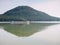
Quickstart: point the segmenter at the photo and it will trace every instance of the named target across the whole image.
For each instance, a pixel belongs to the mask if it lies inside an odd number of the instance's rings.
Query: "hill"
[[[9,10],[3,14],[1,15],[0,16],[0,21],[60,21],[60,18],[50,16],[47,14],[41,11],[38,11],[28,6],[19,6],[15,8],[14,8],[10,10]]]

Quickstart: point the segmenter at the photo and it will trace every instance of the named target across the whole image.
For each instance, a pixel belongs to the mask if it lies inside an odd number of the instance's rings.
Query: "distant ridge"
[[[10,10],[9,10],[3,14],[1,15],[0,16],[0,21],[60,21],[60,18],[55,17],[51,16],[50,16],[47,14],[41,11],[38,11],[28,6],[19,6],[15,8],[14,8]]]

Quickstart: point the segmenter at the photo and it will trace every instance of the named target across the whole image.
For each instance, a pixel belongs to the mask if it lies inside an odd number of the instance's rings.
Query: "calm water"
[[[16,25],[4,24],[0,24],[0,45],[60,45],[60,24],[37,24],[23,25]],[[23,30],[23,31],[22,32],[22,30]]]

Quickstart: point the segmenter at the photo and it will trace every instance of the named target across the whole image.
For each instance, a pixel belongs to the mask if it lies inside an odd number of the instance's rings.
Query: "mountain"
[[[8,11],[1,15],[0,16],[0,21],[60,21],[60,18],[50,16],[47,14],[41,11],[38,11],[28,6],[19,6],[17,7],[12,9]]]
[[[2,15],[1,13],[0,15]]]

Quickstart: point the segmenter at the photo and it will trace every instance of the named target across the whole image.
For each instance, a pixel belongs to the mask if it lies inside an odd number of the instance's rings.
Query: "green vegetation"
[[[27,21],[25,20],[32,21],[60,21],[60,18],[53,17],[48,15],[49,14],[43,13],[45,12],[38,11],[28,6],[19,6],[17,7],[12,9],[8,11],[1,15],[0,16],[0,21]]]
[[[21,25],[11,24],[0,24],[0,26],[4,27],[4,29],[8,32],[9,32],[18,36],[23,36],[21,37],[25,36],[29,36],[39,31],[41,31],[47,27],[51,25],[54,25],[52,24],[45,24],[41,23],[39,24],[33,24],[27,25],[23,25],[19,24]]]

